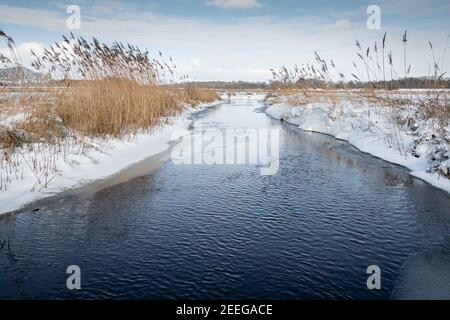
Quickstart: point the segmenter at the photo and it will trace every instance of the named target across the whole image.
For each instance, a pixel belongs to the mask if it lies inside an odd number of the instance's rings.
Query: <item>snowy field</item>
[[[450,192],[450,179],[443,174],[450,172],[450,147],[448,139],[450,135],[450,127],[448,123],[445,134],[437,129],[435,121],[423,117],[414,103],[403,107],[398,111],[393,112],[392,108],[371,103],[364,103],[348,100],[334,105],[329,102],[313,102],[295,106],[288,102],[288,96],[267,99],[269,106],[266,110],[267,114],[274,118],[279,119],[298,126],[303,130],[328,134],[342,140],[346,141],[360,150],[390,162],[404,166],[411,170],[411,174],[437,187]],[[403,91],[395,94],[402,96],[412,93]],[[422,97],[425,92],[421,92]]]
[[[36,145],[24,147],[14,153],[12,161],[2,161],[0,168],[0,173],[3,185],[0,191],[0,214],[16,210],[26,204],[58,193],[65,190],[82,186],[93,181],[108,177],[134,164],[168,149],[171,142],[180,138],[179,133],[190,133],[187,129],[191,122],[190,118],[193,113],[221,103],[218,101],[210,104],[202,104],[194,108],[190,108],[182,114],[171,120],[170,124],[156,129],[151,133],[141,133],[128,140],[120,139],[89,139],[80,144],[80,141],[69,141],[63,146]],[[15,121],[19,121],[23,118],[20,114],[13,117],[3,118],[0,124],[7,125]]]
[[[346,141],[360,150],[390,162],[405,166],[411,170],[411,174],[428,182],[437,187],[450,192],[450,180],[441,173],[450,172],[450,146],[448,140],[450,128],[447,124],[447,133],[438,132],[433,121],[422,119],[414,104],[402,108],[393,122],[392,109],[349,99],[337,104],[317,101],[294,106],[288,96],[275,96],[267,99],[268,107],[265,112],[270,116],[298,126],[303,130],[324,133]],[[191,122],[190,116],[195,112],[220,103],[216,102],[211,104],[203,104],[196,108],[191,108],[171,121],[171,124],[162,126],[151,133],[141,133],[128,140],[120,139],[85,139],[81,144],[78,140],[69,141],[61,146],[37,145],[24,147],[14,153],[13,158],[0,163],[0,173],[2,184],[0,191],[0,214],[16,210],[26,204],[58,193],[65,190],[82,186],[96,180],[106,178],[134,164],[168,149],[171,142],[180,138],[179,133],[189,134],[188,127]],[[22,121],[24,117],[20,113],[0,119],[0,125],[7,126],[17,121]],[[237,93],[237,98],[245,96],[254,99],[263,99],[264,95],[248,95],[244,93]],[[394,94],[405,98],[410,92],[399,92]],[[419,92],[420,96],[426,96],[427,92]],[[222,98],[227,98],[225,93]]]

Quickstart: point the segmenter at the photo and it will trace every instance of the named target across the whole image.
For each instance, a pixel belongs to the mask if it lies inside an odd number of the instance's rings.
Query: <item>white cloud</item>
[[[39,55],[43,54],[45,48],[44,44],[36,42],[25,42],[20,44],[15,47],[15,54],[21,60],[18,62],[27,67],[30,67],[31,63],[34,59],[31,53],[32,49],[35,54]],[[11,51],[7,48],[0,48],[0,54],[5,56],[12,60],[12,56]]]
[[[210,6],[215,6],[227,9],[244,9],[262,7],[262,4],[256,0],[206,0],[206,4]]]
[[[32,9],[0,4],[0,21],[6,23],[10,22],[14,24],[26,26],[38,27],[45,26],[49,30],[60,30],[66,26],[66,20],[57,15],[54,11],[47,10],[41,9]],[[61,12],[65,13],[65,9]]]
[[[189,61],[194,68],[203,68],[204,66],[202,62],[199,59],[193,58],[191,59],[189,60],[191,61]]]
[[[351,24],[349,20],[347,19],[342,19],[336,21],[330,25],[324,26],[323,30],[324,29],[326,28],[339,29],[346,29],[350,28]]]

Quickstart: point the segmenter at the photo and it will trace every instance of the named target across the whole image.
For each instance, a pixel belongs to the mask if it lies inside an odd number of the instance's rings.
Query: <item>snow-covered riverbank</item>
[[[195,108],[191,108],[171,121],[171,123],[155,130],[151,133],[144,133],[138,134],[128,141],[121,139],[99,140],[88,140],[89,147],[81,150],[79,145],[67,146],[67,149],[61,148],[57,152],[53,149],[48,151],[41,149],[40,152],[23,150],[17,156],[17,160],[20,164],[20,169],[10,167],[5,169],[2,174],[9,174],[9,183],[5,186],[6,190],[0,190],[0,214],[16,210],[26,204],[58,193],[65,190],[82,186],[95,180],[106,178],[134,164],[164,151],[170,147],[170,143],[179,137],[180,132],[190,133],[187,129],[191,122],[191,114],[222,103],[218,101],[210,104],[202,104]],[[46,171],[51,173],[46,176],[37,176],[30,167],[36,165],[40,166],[52,166]],[[40,167],[41,172],[45,169]]]
[[[432,125],[416,118],[417,113],[413,106],[402,111],[399,116],[404,118],[405,124],[399,124],[392,120],[392,112],[387,108],[364,105],[356,106],[349,102],[337,107],[325,102],[318,102],[310,103],[300,106],[291,106],[285,101],[278,101],[267,107],[266,112],[269,116],[298,126],[304,130],[328,134],[342,140],[346,141],[360,150],[390,162],[404,166],[411,170],[411,174],[437,187],[450,192],[450,180],[436,171],[448,172],[450,167],[450,147],[448,143],[438,137]]]

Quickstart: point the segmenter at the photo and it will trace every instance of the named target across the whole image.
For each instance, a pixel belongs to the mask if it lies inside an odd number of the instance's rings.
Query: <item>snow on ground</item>
[[[349,101],[335,107],[331,103],[319,102],[310,103],[300,106],[292,106],[282,99],[266,108],[266,113],[270,116],[298,126],[305,131],[311,131],[328,134],[342,140],[346,141],[360,150],[390,162],[404,166],[411,170],[411,174],[437,187],[450,192],[450,180],[436,171],[450,172],[450,146],[445,139],[440,139],[433,124],[419,118],[416,106],[409,106],[397,114],[392,114],[392,108],[370,106],[364,103],[356,106]],[[447,127],[447,138],[450,134],[450,127]],[[397,121],[392,121],[394,116]]]
[[[95,180],[106,178],[136,163],[166,150],[170,147],[170,142],[176,140],[181,137],[183,132],[190,134],[187,129],[191,122],[189,118],[194,112],[216,105],[221,102],[217,102],[209,104],[203,104],[195,108],[191,108],[174,119],[170,124],[157,129],[150,134],[146,133],[137,134],[131,141],[120,139],[88,141],[93,146],[82,152],[74,152],[79,145],[68,147],[70,149],[64,156],[62,151],[56,153],[49,149],[37,155],[24,151],[17,158],[21,163],[21,170],[15,172],[10,171],[10,181],[7,185],[7,190],[0,190],[0,214],[16,210],[26,204],[58,193],[64,190],[79,187]],[[47,187],[43,186],[44,176],[39,177],[43,183],[36,185],[37,178],[26,163],[38,159],[43,167],[47,162],[54,169],[46,178],[49,182]],[[56,154],[53,159],[46,160],[42,157],[50,157],[49,154]]]

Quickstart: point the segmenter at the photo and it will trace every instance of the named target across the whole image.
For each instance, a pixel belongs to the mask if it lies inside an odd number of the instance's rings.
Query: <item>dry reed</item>
[[[188,79],[187,75],[178,75],[176,66],[171,57],[166,59],[160,51],[156,58],[151,58],[148,51],[141,51],[137,46],[115,42],[109,45],[100,42],[95,38],[90,42],[81,37],[63,36],[63,41],[55,44],[45,50],[42,56],[32,52],[35,58],[32,65],[39,77],[30,82],[25,78],[19,55],[15,48],[13,39],[0,29],[0,35],[10,52],[9,56],[0,55],[0,66],[14,68],[14,81],[0,86],[0,117],[7,119],[19,116],[20,121],[0,121],[0,190],[4,190],[14,180],[20,180],[23,173],[23,168],[27,166],[36,178],[36,183],[31,190],[45,187],[57,175],[56,161],[60,156],[65,158],[70,154],[85,154],[92,146],[88,140],[92,138],[131,138],[138,133],[151,131],[159,126],[169,122],[189,106],[194,106],[202,102],[211,102],[219,99],[216,92],[199,88],[191,84],[181,85]]]

